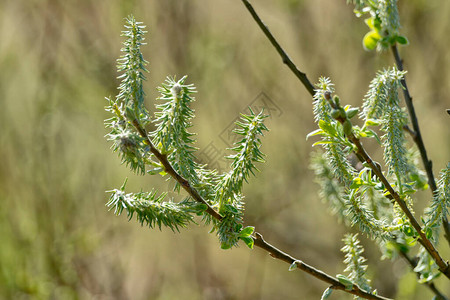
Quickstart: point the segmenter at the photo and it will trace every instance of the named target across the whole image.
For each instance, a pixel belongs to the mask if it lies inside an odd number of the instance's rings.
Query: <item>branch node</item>
[[[261,241],[265,242],[262,235],[260,233],[256,232],[255,231],[256,238],[257,240],[261,240]]]
[[[415,140],[417,139],[417,133],[413,130],[407,125],[405,125],[404,124],[403,129],[410,134],[414,141]]]

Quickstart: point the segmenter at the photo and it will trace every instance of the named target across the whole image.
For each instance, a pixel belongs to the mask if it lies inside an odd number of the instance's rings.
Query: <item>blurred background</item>
[[[192,131],[197,133],[200,152],[212,147],[222,154],[227,146],[221,135],[245,108],[263,94],[277,109],[266,122],[271,131],[264,136],[263,149],[268,161],[258,167],[261,171],[246,187],[246,224],[256,226],[266,239],[285,251],[330,274],[343,273],[342,236],[350,230],[338,223],[318,197],[318,187],[308,166],[312,142],[304,137],[315,128],[310,95],[284,65],[240,1],[154,0],[65,1],[61,0],[2,0],[0,4],[0,230],[0,299],[319,299],[327,285],[303,272],[288,272],[288,265],[272,259],[260,249],[249,250],[244,246],[231,250],[221,250],[217,238],[204,226],[193,226],[178,233],[147,229],[123,216],[117,217],[105,207],[109,195],[104,191],[118,188],[128,176],[127,191],[149,190],[154,187],[164,192],[170,185],[161,178],[133,175],[110,150],[104,138],[105,97],[117,95],[116,59],[120,54],[124,18],[131,14],[148,26],[147,45],[143,49],[150,72],[146,86],[147,106],[151,111],[157,94],[156,87],[169,75],[189,75],[188,80],[199,89],[194,106],[196,117]],[[394,64],[390,53],[379,54],[363,51],[361,41],[368,29],[362,19],[357,19],[345,1],[315,0],[254,0],[255,7],[297,65],[315,83],[321,75],[331,77],[343,102],[359,106],[376,71]],[[408,0],[400,2],[402,31],[409,39],[411,45],[400,49],[408,73],[407,78],[429,155],[433,161],[435,175],[450,159],[450,120],[445,111],[450,105],[449,1]],[[415,278],[403,261],[378,261],[381,254],[377,246],[360,236],[366,248],[370,275],[380,294],[398,299],[431,299],[433,295],[424,287],[416,284]],[[416,213],[421,213],[431,197],[428,190],[416,196]],[[449,281],[441,277],[436,283],[442,291],[450,295]],[[443,257],[450,258],[449,246],[442,242],[440,249]],[[352,299],[345,293],[335,292],[330,299]],[[382,157],[376,145],[370,152],[376,157]]]

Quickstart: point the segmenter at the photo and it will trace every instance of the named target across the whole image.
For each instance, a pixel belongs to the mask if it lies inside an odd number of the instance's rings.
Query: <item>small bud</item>
[[[338,119],[342,117],[341,113],[339,109],[333,109],[332,108],[331,115],[334,119]]]
[[[135,151],[136,146],[136,142],[134,140],[127,136],[124,135],[120,137],[120,148],[122,152],[131,152]]]
[[[335,95],[333,98],[333,101],[338,108],[340,105],[340,100],[339,96]]]
[[[342,118],[346,118],[346,112],[344,108],[343,107],[339,107],[340,113]]]
[[[179,97],[180,96],[182,92],[182,88],[180,84],[179,83],[175,83],[171,89],[172,94],[176,97]]]
[[[343,124],[344,133],[347,137],[348,136],[352,133],[352,123],[347,119],[346,119]]]
[[[356,115],[358,113],[359,109],[360,108],[349,108],[346,113],[347,113],[347,117],[350,119]]]

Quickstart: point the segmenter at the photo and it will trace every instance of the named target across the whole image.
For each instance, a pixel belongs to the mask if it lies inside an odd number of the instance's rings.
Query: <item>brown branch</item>
[[[288,67],[294,74],[303,84],[312,97],[315,93],[314,85],[308,79],[306,74],[300,71],[290,58],[284,49],[280,45],[274,37],[267,26],[265,24],[256,12],[251,4],[246,0],[242,0],[242,1],[256,22],[267,38],[282,58],[283,63],[287,65]]]
[[[433,197],[437,191],[437,187],[434,176],[432,168],[432,161],[428,157],[427,153],[422,137],[417,117],[413,103],[413,100],[411,96],[407,85],[405,76],[400,81],[403,87],[403,92],[404,98],[410,117],[414,132],[413,139],[419,150],[422,160],[425,169],[427,174],[428,179],[428,183],[430,186]],[[398,70],[403,71],[403,62],[399,54],[397,46],[393,45],[391,48]],[[444,216],[442,225],[443,225],[445,233],[445,237],[450,246],[450,224],[446,216]]]

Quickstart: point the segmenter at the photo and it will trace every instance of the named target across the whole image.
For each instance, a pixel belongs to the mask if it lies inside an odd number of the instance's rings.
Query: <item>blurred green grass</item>
[[[155,187],[165,191],[168,184],[161,179],[132,176],[109,149],[109,144],[104,140],[105,96],[116,95],[115,59],[120,55],[120,34],[126,15],[133,14],[148,26],[147,45],[143,50],[151,70],[146,87],[147,107],[151,108],[157,94],[155,88],[168,75],[188,75],[199,91],[194,107],[197,113],[193,130],[198,133],[198,147],[205,148],[210,142],[225,148],[217,135],[262,91],[283,110],[282,116],[268,120],[270,131],[264,139],[263,151],[267,154],[267,163],[260,166],[261,173],[245,189],[247,203],[245,220],[262,232],[267,240],[331,274],[342,273],[341,238],[346,229],[339,225],[319,200],[308,162],[312,143],[304,138],[314,127],[311,109],[311,98],[284,65],[239,1],[119,1],[5,0],[0,3],[0,110],[1,140],[0,197],[0,299],[200,299],[318,299],[326,285],[300,272],[288,272],[285,264],[271,259],[257,249],[250,251],[242,247],[228,251],[221,251],[215,236],[207,234],[209,228],[198,226],[177,234],[144,228],[124,216],[116,217],[104,207],[108,196],[104,191],[120,186],[126,176],[130,177],[128,188],[135,191]],[[255,3],[256,8],[298,66],[315,82],[320,75],[331,77],[343,102],[358,106],[376,70],[393,64],[389,53],[378,55],[362,51],[361,40],[367,29],[343,1],[266,0]],[[450,56],[448,39],[450,3],[446,1],[399,1],[403,31],[411,45],[401,49],[408,75],[408,81],[435,173],[449,160],[450,145],[449,121],[444,109],[449,108]],[[364,241],[375,286],[381,294],[402,299],[431,299],[431,293],[417,285],[403,262],[378,262],[380,254],[376,247]],[[418,194],[416,211],[420,213],[430,196],[428,191]],[[443,290],[450,291],[444,279],[437,284]],[[336,292],[333,299],[349,299],[346,295]],[[442,256],[450,257],[449,249],[442,245]]]

